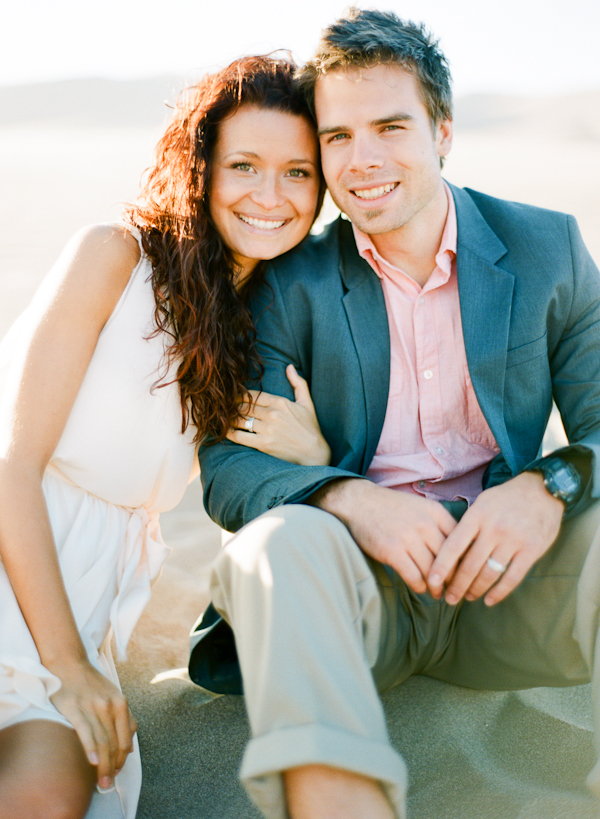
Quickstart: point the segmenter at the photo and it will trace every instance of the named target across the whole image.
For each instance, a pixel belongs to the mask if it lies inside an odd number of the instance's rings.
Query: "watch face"
[[[556,458],[556,462],[550,461],[544,470],[545,479],[545,483],[548,490],[553,496],[568,503],[575,499],[580,489],[580,479],[578,474],[572,466]]]

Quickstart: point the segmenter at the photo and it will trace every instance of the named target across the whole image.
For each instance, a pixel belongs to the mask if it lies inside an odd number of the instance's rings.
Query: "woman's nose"
[[[272,210],[285,204],[285,197],[277,180],[270,177],[264,177],[251,194],[250,197],[256,204],[266,210]]]

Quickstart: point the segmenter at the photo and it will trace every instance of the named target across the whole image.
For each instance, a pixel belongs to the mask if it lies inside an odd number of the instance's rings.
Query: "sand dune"
[[[179,82],[167,77],[128,83],[92,80],[0,89],[0,226],[0,271],[3,297],[0,301],[0,336],[20,311],[69,236],[84,224],[118,218],[121,202],[135,199],[140,175],[147,166],[166,111],[164,100],[173,100]],[[582,786],[592,758],[588,692],[584,689],[503,694],[467,691],[417,677],[384,697],[393,741],[406,755],[412,782],[410,797],[411,819],[586,819],[600,814]],[[219,547],[219,532],[202,511],[199,483],[195,483],[178,509],[164,516],[163,533],[173,550],[150,604],[133,636],[129,661],[120,667],[124,685],[139,722],[145,777],[138,819],[250,819],[257,816],[235,778],[248,730],[241,698],[215,698],[190,684],[179,671],[187,659],[187,630],[207,601],[207,567]],[[450,181],[502,196],[575,213],[594,258],[600,262],[600,92],[533,100],[480,95],[456,101],[456,143],[445,173]]]

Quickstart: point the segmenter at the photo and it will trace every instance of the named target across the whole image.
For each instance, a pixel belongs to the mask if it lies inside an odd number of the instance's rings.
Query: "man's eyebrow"
[[[317,131],[317,136],[319,137],[330,134],[350,130],[350,128],[342,126],[333,126],[326,128],[319,128]]]
[[[414,121],[414,117],[406,112],[399,112],[386,117],[375,120],[368,124],[377,127],[383,125],[390,124],[394,122],[409,121]],[[353,130],[348,126],[341,125],[324,128],[319,128],[317,134],[319,137],[330,134],[343,132]]]
[[[371,125],[379,126],[394,123],[392,122],[410,121],[414,121],[414,117],[406,112],[401,112],[389,116],[384,118],[378,119],[372,122]]]

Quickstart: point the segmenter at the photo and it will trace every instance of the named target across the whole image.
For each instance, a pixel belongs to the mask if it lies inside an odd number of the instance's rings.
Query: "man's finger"
[[[432,595],[436,598],[440,598],[444,584],[453,574],[460,559],[475,539],[479,531],[479,523],[474,516],[469,516],[468,511],[460,522],[455,525],[443,544],[431,568],[428,578],[428,586]]]
[[[419,582],[419,588],[418,593],[424,593],[427,591],[426,578],[433,562],[435,556],[429,544],[417,542],[409,550],[408,555],[419,571],[424,585]],[[417,589],[412,589],[416,591]]]
[[[427,586],[424,575],[418,566],[413,560],[411,555],[404,554],[402,560],[398,565],[393,567],[408,586],[417,594],[424,594],[427,590]]]
[[[436,523],[439,529],[447,539],[450,534],[455,529],[458,524],[456,520],[450,512],[445,507],[440,504],[437,504],[438,508],[436,509],[435,518]]]
[[[504,572],[497,567],[502,566],[508,567],[511,561],[511,555],[504,556],[500,551],[496,550],[484,563],[478,574],[464,595],[466,600],[471,601],[478,599],[491,589],[502,577]],[[490,566],[490,561],[495,562],[498,566],[494,565]]]
[[[507,570],[499,581],[489,592],[484,599],[484,603],[488,606],[494,605],[502,600],[512,592],[523,579],[533,564],[529,559],[518,554],[513,559]]]

